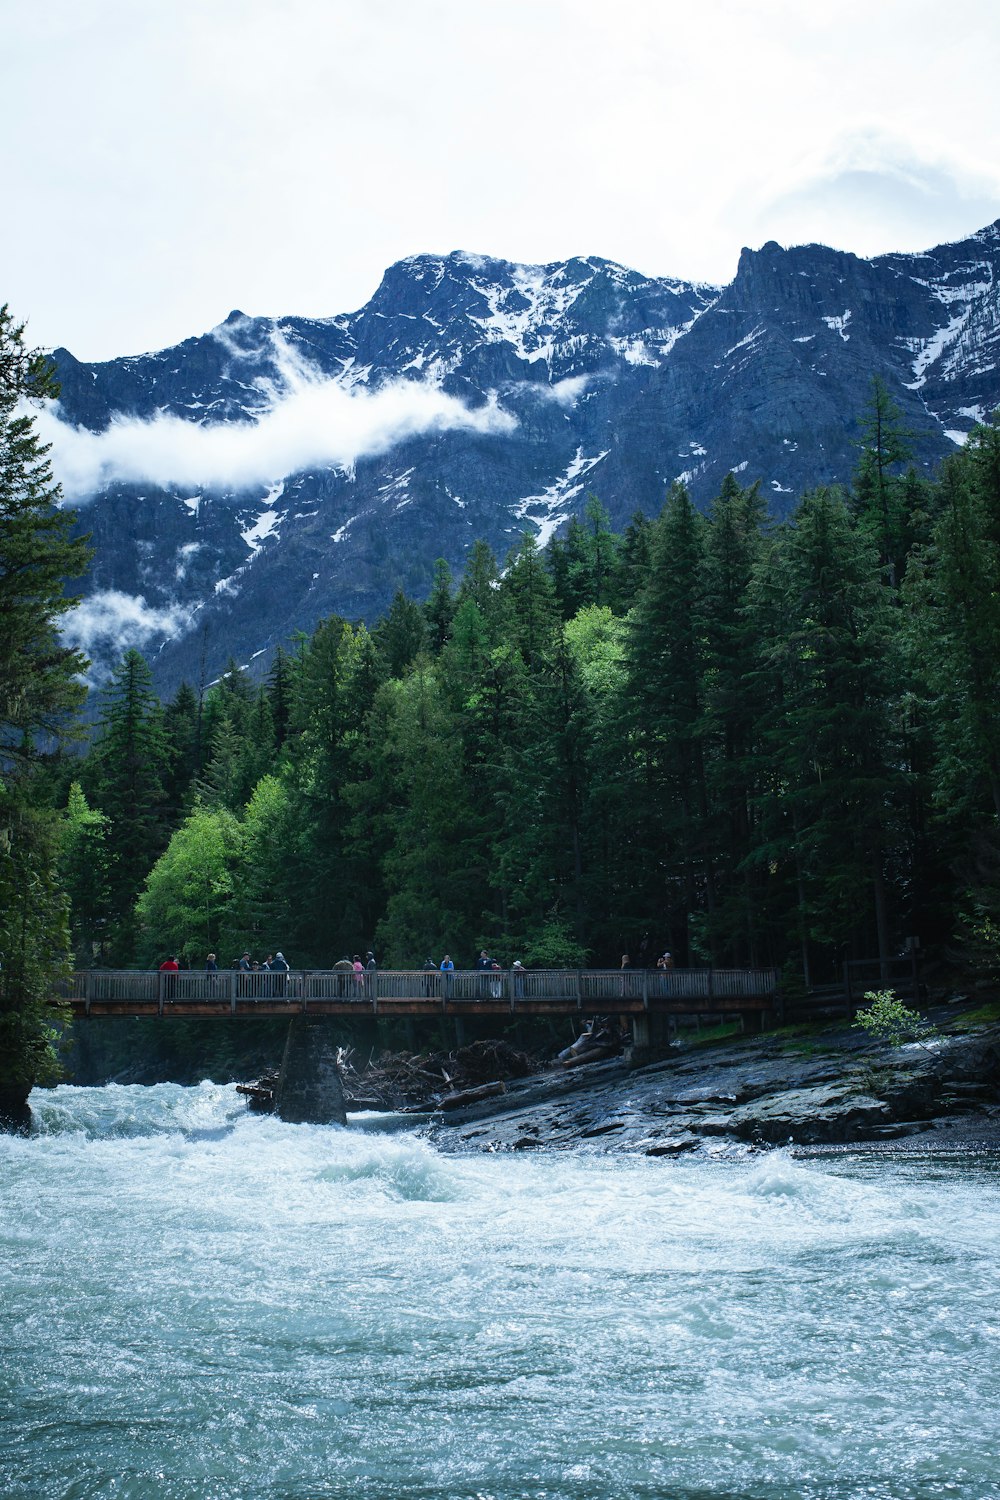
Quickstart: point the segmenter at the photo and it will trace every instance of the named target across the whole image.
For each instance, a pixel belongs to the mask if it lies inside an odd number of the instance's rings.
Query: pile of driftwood
[[[356,1068],[353,1049],[339,1049],[338,1058],[347,1111],[419,1111],[456,1109],[504,1093],[508,1079],[530,1076],[546,1066],[541,1059],[502,1040],[482,1040],[449,1052],[384,1052]],[[615,1021],[597,1018],[573,1044],[558,1055],[554,1065],[569,1068],[618,1054],[623,1038]],[[269,1113],[273,1108],[279,1075],[275,1072],[262,1075],[255,1083],[237,1085],[237,1091],[246,1096],[250,1110]]]
[[[236,1084],[236,1091],[246,1097],[249,1110],[258,1113],[271,1113],[275,1106],[275,1099],[279,1078],[278,1070],[266,1072],[252,1084]]]
[[[364,1066],[360,1073],[355,1069],[352,1050],[342,1051],[338,1062],[344,1079],[347,1111],[454,1109],[505,1092],[507,1079],[528,1076],[542,1067],[540,1060],[502,1040],[478,1041],[448,1053],[384,1053]]]
[[[628,1036],[616,1017],[596,1017],[589,1022],[584,1031],[571,1045],[559,1052],[555,1060],[556,1065],[567,1069],[619,1055]]]

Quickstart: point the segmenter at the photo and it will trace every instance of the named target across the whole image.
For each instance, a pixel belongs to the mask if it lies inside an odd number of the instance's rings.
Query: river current
[[[691,1156],[673,1160],[566,1154],[442,1155],[415,1134],[364,1122],[346,1129],[294,1126],[247,1114],[232,1087],[62,1088],[33,1095],[34,1134],[0,1137],[0,1494],[7,1500],[162,1497],[172,1500],[604,1500],[996,1500],[1000,1495],[1000,1175],[990,1158]]]

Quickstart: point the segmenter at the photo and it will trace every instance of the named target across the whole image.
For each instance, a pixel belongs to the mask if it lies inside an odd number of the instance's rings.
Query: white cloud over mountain
[[[41,437],[51,445],[51,463],[67,500],[79,505],[115,482],[232,490],[268,483],[308,468],[348,467],[361,458],[384,453],[405,439],[437,431],[461,429],[487,434],[511,432],[517,420],[492,401],[472,408],[430,383],[398,380],[371,391],[347,388],[333,379],[299,378],[273,397],[270,407],[255,421],[199,424],[166,413],[147,419],[119,416],[100,434],[63,422],[57,405],[36,414]]]

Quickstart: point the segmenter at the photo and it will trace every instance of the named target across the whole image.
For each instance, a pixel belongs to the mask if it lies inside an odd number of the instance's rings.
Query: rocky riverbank
[[[751,1147],[840,1145],[859,1142],[918,1141],[927,1147],[971,1144],[1000,1147],[1000,1003],[943,1005],[927,1015],[935,1030],[924,1042],[890,1046],[845,1023],[787,1028],[768,1034],[707,1045],[674,1045],[661,1060],[630,1070],[626,1057],[593,1063],[568,1072],[554,1069],[509,1082],[503,1095],[429,1118],[423,1128],[444,1151],[599,1150],[666,1156],[733,1143]]]

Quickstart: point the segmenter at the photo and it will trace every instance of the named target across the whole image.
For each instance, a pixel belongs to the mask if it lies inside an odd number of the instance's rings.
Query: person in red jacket
[[[164,998],[171,1001],[175,998],[176,982],[172,976],[179,971],[179,963],[176,956],[171,956],[161,963],[158,969],[168,975],[164,987]]]

